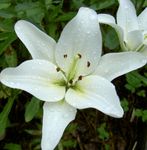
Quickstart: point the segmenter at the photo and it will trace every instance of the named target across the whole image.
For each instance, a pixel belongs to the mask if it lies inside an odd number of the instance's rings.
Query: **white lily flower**
[[[116,31],[118,35],[120,42],[121,48],[126,51],[136,51],[140,52],[147,57],[147,8],[145,8],[143,12],[137,17],[135,8],[133,4],[130,0],[119,0],[119,7],[117,13],[117,24],[116,24],[114,17],[110,15],[106,14],[99,14],[98,17],[99,22],[102,23],[107,24],[113,27]]]
[[[42,150],[53,150],[58,143],[66,127],[76,116],[77,109],[94,108],[104,113],[113,117],[119,118],[123,116],[123,110],[122,108],[114,86],[111,82],[111,80],[119,76],[142,66],[147,62],[142,58],[144,58],[140,53],[132,52],[125,52],[121,53],[107,54],[101,57],[102,43],[101,34],[98,22],[97,21],[97,16],[96,12],[88,8],[80,8],[78,14],[67,24],[62,32],[58,42],[57,43],[50,37],[38,29],[32,24],[23,20],[17,22],[15,26],[15,30],[18,36],[28,49],[34,59],[24,62],[15,68],[7,68],[2,71],[0,75],[0,81],[7,86],[24,90],[30,93],[41,100],[45,101],[44,107],[42,136],[42,140],[41,144]]]

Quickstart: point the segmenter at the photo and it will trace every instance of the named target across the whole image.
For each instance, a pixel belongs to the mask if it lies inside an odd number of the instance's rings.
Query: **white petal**
[[[76,73],[77,76],[82,75],[86,75],[93,71],[95,68],[97,64],[101,54],[102,44],[101,34],[97,18],[97,16],[96,12],[91,9],[81,7],[78,13],[65,27],[57,44],[57,47],[55,55],[57,63],[66,73],[68,72],[74,57],[78,54],[80,54],[81,58],[77,66]],[[63,55],[67,55],[66,59]],[[90,62],[90,66],[88,65]]]
[[[146,7],[138,17],[138,22],[141,30],[147,30],[147,9]]]
[[[117,77],[122,75],[139,68],[146,64],[146,60],[144,56],[141,53],[137,52],[123,52],[119,53],[110,53],[103,56],[102,56],[99,64],[97,68],[97,69],[94,74],[99,75],[106,78],[111,81],[112,80]]]
[[[33,58],[36,59],[44,59],[49,61],[54,62],[54,54],[56,42],[50,37],[46,34],[40,30],[32,24],[24,20],[19,20],[15,25],[15,31],[18,36],[20,39],[24,44],[29,51]]]
[[[2,71],[0,75],[0,81],[4,84],[12,88],[15,88],[24,90],[30,93],[39,99],[46,101],[57,101],[61,100],[64,96],[65,92],[65,87],[63,86],[61,81],[63,81],[62,75],[61,73],[56,71],[56,66],[49,62],[44,60],[40,60],[34,59],[36,60],[32,60],[26,61],[17,67],[15,68],[7,68]]]
[[[133,4],[130,0],[119,0],[119,7],[117,13],[117,24],[124,30],[125,34],[128,32],[135,30],[138,30],[139,29],[138,24],[138,22],[135,8]]]
[[[133,30],[135,31],[128,32],[127,37],[127,42],[126,43],[129,49],[130,50],[134,51],[138,49],[136,48],[139,48],[143,43],[144,38],[143,40],[143,34],[141,30]]]
[[[112,15],[106,14],[98,14],[98,20],[100,23],[109,24],[116,24],[115,19]]]
[[[123,116],[123,109],[122,109],[120,104],[119,99],[116,93],[115,88],[112,83],[107,80],[106,79],[99,76],[91,76],[93,75],[85,77],[83,80],[82,80],[77,83],[76,87],[69,89],[66,94],[65,99],[69,104],[79,109],[89,108],[93,108],[97,109],[106,114],[118,118]]]
[[[123,50],[127,50],[127,49],[124,44],[124,39],[125,41],[124,36],[123,29],[115,23],[115,21],[114,17],[108,14],[98,14],[98,21],[101,23],[109,25],[113,28],[114,28],[117,33],[120,43],[120,45]]]
[[[46,102],[45,103],[43,109],[44,110],[43,115],[43,123],[42,136],[42,140],[41,144],[42,150],[53,150],[56,146],[60,140],[62,136],[65,129],[70,122],[75,119],[76,114],[77,110],[65,102],[52,103]]]

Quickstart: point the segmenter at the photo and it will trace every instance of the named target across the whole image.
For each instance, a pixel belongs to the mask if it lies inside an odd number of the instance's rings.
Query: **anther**
[[[90,63],[91,62],[87,61],[87,67],[90,67]]]
[[[82,57],[82,55],[78,53],[79,54],[77,54],[80,59]]]
[[[58,68],[57,66],[56,71],[59,72],[60,70],[59,66]]]
[[[66,58],[67,58],[67,54],[64,54],[63,57]]]
[[[78,79],[78,80],[82,80],[83,76],[80,75]]]

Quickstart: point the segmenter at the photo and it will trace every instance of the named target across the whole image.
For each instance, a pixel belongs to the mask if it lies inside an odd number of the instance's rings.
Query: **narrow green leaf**
[[[113,5],[114,3],[115,5],[115,0],[110,0],[112,1],[108,0],[104,0],[102,1],[98,1],[98,2],[91,5],[92,8],[96,10],[106,9],[107,8]]]
[[[15,98],[14,97],[10,97],[8,100],[8,101],[5,106],[3,110],[0,114],[0,135],[3,135],[5,132],[5,128],[6,130],[8,120],[8,116],[10,112]]]
[[[0,1],[0,9],[8,8],[11,4],[12,3],[1,3]]]
[[[12,143],[7,143],[6,145],[5,143],[4,149],[7,150],[22,150],[21,145]]]
[[[38,111],[39,111],[40,105],[40,100],[36,99],[38,98],[33,97],[29,103],[27,105],[25,111],[25,121],[28,122],[32,120],[35,116]]]

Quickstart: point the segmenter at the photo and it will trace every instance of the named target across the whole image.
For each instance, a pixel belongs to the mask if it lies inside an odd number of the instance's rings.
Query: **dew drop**
[[[38,88],[34,88],[35,91],[39,91],[39,89]]]
[[[87,102],[87,105],[89,106],[93,105],[89,102]]]
[[[90,31],[87,31],[87,34],[90,34]]]
[[[142,63],[147,63],[147,60],[145,58],[144,60],[143,58]]]
[[[63,117],[68,118],[69,116],[69,114],[64,114]]]
[[[13,87],[15,84],[14,82],[10,82],[10,83]]]
[[[128,6],[123,7],[126,9],[128,9]]]

